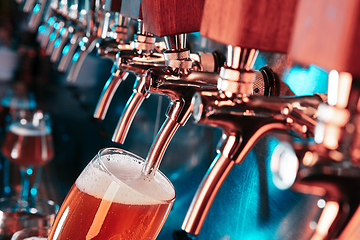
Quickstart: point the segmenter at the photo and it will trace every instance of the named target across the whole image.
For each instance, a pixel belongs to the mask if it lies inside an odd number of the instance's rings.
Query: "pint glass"
[[[175,191],[173,185],[158,169],[154,176],[147,176],[143,175],[142,170],[144,164],[144,160],[133,154],[117,148],[108,148],[100,151],[97,155],[82,172],[72,187],[62,205],[53,225],[52,230],[48,239],[58,240],[67,239],[90,239],[94,240],[115,239],[129,240],[144,239],[155,239],[164,223],[166,219],[175,198]]]

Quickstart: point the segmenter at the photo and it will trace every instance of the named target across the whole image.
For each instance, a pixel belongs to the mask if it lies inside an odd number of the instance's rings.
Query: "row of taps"
[[[131,75],[136,77],[133,92],[125,107],[112,137],[113,142],[123,143],[136,113],[144,100],[152,94],[166,96],[169,100],[166,119],[153,142],[146,159],[150,163],[146,172],[151,174],[153,169],[157,169],[170,142],[179,127],[185,125],[191,116],[197,124],[205,125],[222,129],[222,136],[216,148],[217,155],[203,179],[189,208],[181,229],[192,235],[198,235],[213,201],[219,189],[234,165],[241,163],[260,138],[272,132],[282,132],[292,137],[290,142],[280,143],[273,153],[271,164],[274,182],[279,189],[289,189],[324,196],[327,202],[311,239],[350,239],[358,223],[360,196],[357,190],[360,176],[359,165],[360,160],[359,147],[360,143],[359,98],[360,92],[352,85],[353,77],[350,73],[333,71],[329,72],[329,93],[297,97],[272,69],[266,66],[257,71],[252,69],[260,49],[228,45],[226,57],[218,52],[201,52],[191,53],[186,46],[186,33],[167,35],[161,38],[147,32],[140,12],[135,32],[129,25],[130,19],[121,12],[121,2],[113,0],[16,0],[25,12],[30,12],[29,26],[38,29],[38,43],[59,71],[68,72],[68,81],[75,81],[86,56],[96,49],[99,56],[111,59],[113,63],[111,74],[103,89],[94,113],[94,118],[104,119],[113,97],[121,83]]]

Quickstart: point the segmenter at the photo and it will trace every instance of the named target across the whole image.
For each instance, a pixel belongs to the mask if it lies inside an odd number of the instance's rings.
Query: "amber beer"
[[[10,125],[7,133],[6,138],[2,146],[2,151],[5,156],[10,160],[20,165],[41,165],[45,164],[53,158],[54,153],[52,144],[53,144],[52,140],[51,129],[47,126],[35,126],[29,123],[23,124],[15,122]]]
[[[159,171],[152,177],[145,177],[141,172],[143,161],[130,153],[117,149],[105,150],[92,161],[78,178],[70,191],[60,209],[48,239],[58,240],[67,239],[101,240],[108,239],[127,239],[131,240],[142,239],[155,239],[164,223],[175,198],[175,192],[173,187],[169,180]],[[106,154],[103,152],[117,152],[114,154]]]

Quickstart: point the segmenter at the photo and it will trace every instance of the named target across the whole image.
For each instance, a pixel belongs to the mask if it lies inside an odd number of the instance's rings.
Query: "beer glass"
[[[3,142],[6,134],[6,130],[10,123],[12,118],[11,117],[15,112],[21,110],[26,111],[30,111],[36,108],[36,104],[34,93],[27,91],[26,87],[23,82],[18,82],[12,87],[7,90],[5,96],[1,99],[0,110],[0,142]],[[14,189],[12,188],[13,184],[14,176],[10,176],[9,172],[14,172],[11,170],[17,170],[18,167],[7,159],[0,155],[0,162],[2,166],[2,171],[3,177],[0,181],[2,185],[2,191],[3,195],[9,196]]]
[[[4,157],[18,165],[20,170],[20,198],[25,199],[30,195],[34,197],[36,196],[40,179],[41,167],[52,159],[54,155],[53,141],[49,115],[39,110],[33,111],[26,111],[20,110],[12,113],[12,119],[7,129],[6,136],[1,149]],[[34,179],[34,173],[36,166],[37,172]],[[34,183],[30,187],[30,182]]]
[[[30,198],[25,201],[16,197],[8,197],[6,198],[0,198],[0,240],[10,240],[13,234],[18,231],[26,228],[51,227],[54,221],[56,214],[60,207],[51,200],[37,199]]]
[[[166,219],[175,198],[175,191],[173,185],[158,169],[154,176],[145,176],[142,172],[144,160],[133,154],[117,148],[107,148],[100,151],[87,166],[80,175],[75,182],[63,203],[56,218],[48,239],[58,240],[67,239],[90,239],[94,240],[115,239],[129,239],[133,240],[142,239],[155,239],[160,231]]]
[[[46,240],[51,229],[50,227],[42,227],[40,228],[37,227],[33,228],[26,228],[16,232],[12,237],[11,240]]]

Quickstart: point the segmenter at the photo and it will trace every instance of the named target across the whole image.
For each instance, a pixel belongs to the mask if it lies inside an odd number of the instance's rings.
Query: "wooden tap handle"
[[[141,4],[141,0],[122,0],[121,9],[120,13],[124,16],[129,17],[135,19],[142,19]]]
[[[360,25],[360,2],[357,0],[299,0],[298,9],[295,20],[293,35],[289,50],[289,57],[300,63],[307,64],[316,64],[329,70],[334,69],[348,72],[354,75],[360,76],[360,30],[358,26]]]
[[[145,29],[148,32],[160,37],[174,35],[183,33],[198,32],[200,29],[200,27],[202,16],[204,0],[142,0],[141,3],[143,17]]]
[[[279,52],[287,52],[291,32],[293,24],[294,13],[296,8],[297,0],[233,0],[229,1],[209,0],[205,0],[204,9],[200,33],[201,35],[225,44],[230,45],[249,48],[253,48],[266,51]]]

